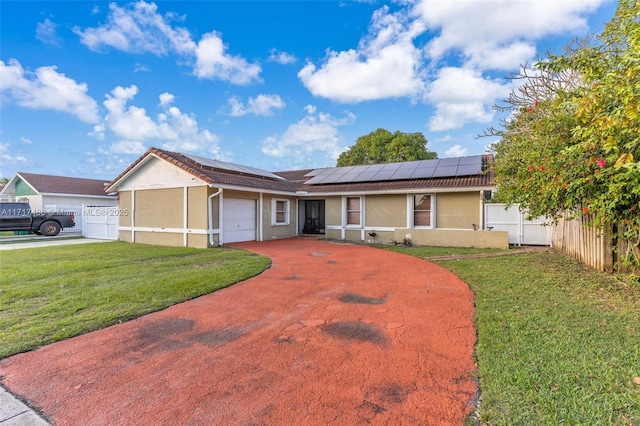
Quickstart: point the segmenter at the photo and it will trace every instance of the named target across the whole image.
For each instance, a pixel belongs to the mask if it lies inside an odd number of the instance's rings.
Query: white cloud
[[[158,105],[165,106],[172,104],[174,100],[174,95],[171,94],[167,92],[163,93],[159,96],[160,104]]]
[[[435,114],[428,119],[432,130],[444,130],[458,128],[469,122],[488,123],[494,116],[491,105],[508,94],[511,85],[487,78],[486,71],[512,71],[535,58],[538,42],[546,37],[587,32],[587,16],[607,0],[568,0],[560,2],[553,0],[457,0],[453,1],[418,0],[397,2],[398,10],[392,13],[386,5],[373,14],[367,35],[362,38],[357,48],[341,51],[328,51],[321,64],[310,61],[298,72],[299,79],[313,95],[344,103],[403,97],[413,101],[420,100],[435,106]],[[460,66],[438,69],[448,60],[453,58]],[[455,81],[454,73],[463,79]]]
[[[76,27],[72,30],[79,36],[82,43],[92,50],[98,51],[105,47],[109,47],[128,52],[137,53],[152,53],[158,55],[165,55],[172,51],[181,54],[190,54],[195,50],[195,45],[187,29],[179,27],[175,28],[171,26],[172,15],[163,16],[157,13],[157,6],[153,3],[147,3],[143,0],[120,7],[115,3],[109,3],[109,14],[107,23],[99,27],[83,29]]]
[[[232,56],[224,52],[228,49],[224,44],[220,36],[215,32],[211,32],[207,34],[204,34],[198,43],[195,51],[196,59],[196,63],[193,74],[200,78],[213,79],[218,79],[241,85],[246,85],[256,81],[260,81],[259,75],[261,71],[261,67],[255,63],[251,64],[239,56]]]
[[[298,60],[295,56],[286,52],[282,52],[276,49],[272,49],[270,52],[270,55],[268,59],[269,62],[276,62],[285,65],[294,63]]]
[[[119,86],[106,95],[104,105],[108,112],[102,124],[95,126],[91,135],[103,140],[108,130],[119,140],[110,147],[112,152],[124,154],[138,154],[145,151],[145,143],[150,142],[160,145],[166,149],[184,152],[192,152],[207,151],[213,153],[219,153],[219,137],[206,129],[200,129],[194,114],[183,113],[180,109],[172,105],[175,98],[172,94],[166,92],[159,95],[161,111],[155,120],[148,115],[146,109],[127,104],[138,94],[138,87],[133,85],[126,88]]]
[[[138,141],[121,141],[111,144],[110,148],[112,153],[119,154],[138,155],[143,153],[147,150],[143,143]]]
[[[82,43],[92,50],[99,51],[110,48],[132,53],[151,53],[157,55],[167,55],[173,52],[194,63],[194,76],[207,79],[219,79],[233,84],[244,85],[261,81],[259,75],[262,69],[258,63],[250,63],[240,56],[229,55],[220,35],[214,31],[203,35],[196,44],[187,28],[173,25],[174,21],[182,21],[183,18],[173,13],[159,14],[157,4],[140,1],[120,7],[115,3],[110,4],[107,22],[101,26],[83,29],[76,27],[72,30],[79,36]],[[136,71],[147,71],[146,67],[136,67]]]
[[[112,90],[111,94],[106,95],[107,99],[104,101],[104,105],[108,111],[105,121],[106,128],[112,132],[119,138],[131,141],[140,141],[158,138],[160,134],[157,124],[148,116],[145,109],[140,107],[132,106],[127,107],[127,103],[137,95],[139,89],[134,85],[127,88],[119,86]]]
[[[230,98],[227,102],[230,104],[231,110],[230,115],[236,117],[251,114],[259,116],[266,116],[273,115],[275,110],[281,109],[286,106],[285,102],[281,99],[279,95],[269,95],[261,94],[254,98],[249,98],[245,106],[238,98],[234,97]]]
[[[149,72],[150,70],[151,69],[147,66],[143,64],[136,63],[134,66],[134,70],[133,68],[134,73],[145,72]]]
[[[404,97],[417,97],[422,92],[424,84],[421,74],[422,53],[413,43],[413,39],[424,30],[419,22],[408,22],[404,13],[389,14],[387,5],[374,14],[368,36],[361,41],[358,48],[340,52],[329,51],[323,65],[319,69],[312,63],[307,63],[298,74],[301,81],[313,95],[328,98],[339,102],[352,103],[370,100]]]
[[[320,155],[330,159],[335,160],[344,149],[341,136],[338,127],[355,122],[355,114],[347,113],[344,118],[337,118],[325,113],[318,113],[314,105],[305,107],[306,116],[299,121],[290,125],[281,136],[272,136],[262,140],[262,152],[268,156],[277,157],[291,156],[298,161]]]
[[[67,77],[62,73],[57,73],[57,66],[47,66],[38,68],[33,72],[25,71],[17,60],[11,58],[7,64],[0,60],[0,92],[6,93],[20,106],[33,109],[48,109],[60,111],[74,115],[83,122],[94,123],[99,122],[98,107],[94,99],[87,95],[88,87],[86,83],[78,83],[74,80]]]
[[[84,163],[77,168],[78,174],[96,176],[103,176],[107,179],[112,179],[117,176],[131,164],[131,155],[138,155],[145,151],[121,154],[115,153],[111,150],[103,147],[98,147],[97,152],[90,152],[88,151],[83,153]],[[116,151],[119,148],[115,147]]]
[[[19,140],[24,144],[26,145],[30,145],[32,144],[32,140],[27,138],[23,136],[21,136]]]
[[[430,131],[443,131],[462,127],[467,122],[489,123],[493,118],[495,113],[491,108],[496,99],[506,97],[511,89],[511,85],[483,77],[479,72],[469,69],[450,67],[445,67],[440,70],[436,79],[431,83],[425,98],[436,108],[436,112],[429,120]]]
[[[47,18],[42,22],[37,24],[36,29],[36,38],[45,44],[60,46],[61,42],[56,32],[57,25],[51,21]]]
[[[4,166],[26,166],[32,164],[23,154],[14,152],[11,148],[9,143],[4,143],[0,142],[0,163]]]
[[[588,28],[585,14],[592,12],[606,0],[564,0],[560,2],[553,0],[490,0],[484,1],[462,0],[446,2],[442,1],[422,0],[415,5],[413,13],[433,31],[440,30],[439,35],[433,38],[425,47],[430,57],[437,59],[453,51],[462,51],[468,64],[475,64],[485,69],[511,70],[532,57],[535,48],[534,41],[550,35],[584,33]],[[518,61],[509,66],[504,55]]]
[[[468,150],[467,148],[463,148],[461,145],[457,144],[450,148],[446,151],[445,152],[445,156],[448,157],[459,157],[464,156],[467,154]]]
[[[88,133],[88,136],[92,136],[97,138],[98,140],[103,141],[105,140],[105,135],[106,129],[104,123],[100,123],[100,124],[95,125],[92,132]]]

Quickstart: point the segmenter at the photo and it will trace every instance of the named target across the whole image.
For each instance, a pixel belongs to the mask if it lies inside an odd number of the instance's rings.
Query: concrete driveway
[[[473,295],[466,284],[450,272],[424,260],[367,247],[300,239],[292,239],[255,243],[241,243],[233,245],[272,257],[273,266],[257,277],[219,291],[132,321],[1,360],[0,373],[4,387],[37,408],[56,425],[286,425],[349,425],[368,424],[401,425],[460,425],[474,406],[477,390],[473,352],[476,335],[473,325]]]
[[[2,237],[0,240],[0,251],[14,250],[18,249],[54,246],[92,243],[109,241],[89,238],[83,238],[81,234],[62,234],[62,233],[54,237],[49,237],[34,235],[10,237]]]

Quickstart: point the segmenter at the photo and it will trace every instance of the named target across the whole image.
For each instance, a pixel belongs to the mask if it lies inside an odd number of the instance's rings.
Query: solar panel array
[[[206,166],[214,168],[221,169],[247,174],[281,180],[285,180],[284,178],[273,173],[249,166],[240,165],[197,156],[184,154],[187,157],[194,161]]]
[[[442,177],[455,177],[476,175],[482,173],[482,155],[474,156],[405,162],[382,164],[317,169],[307,173],[305,177],[311,177],[305,184],[326,184],[381,181],[435,178]]]

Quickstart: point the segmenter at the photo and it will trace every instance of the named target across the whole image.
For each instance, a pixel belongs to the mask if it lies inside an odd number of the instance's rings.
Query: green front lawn
[[[219,289],[259,274],[271,264],[268,258],[245,251],[228,248],[209,250],[163,247],[117,242],[13,250],[0,252],[0,358],[128,320]]]
[[[591,270],[554,252],[543,252],[534,254],[442,261],[437,263],[452,271],[469,284],[475,295],[478,341],[476,349],[481,397],[478,424],[489,425],[640,425],[640,310],[640,285],[619,281],[615,277]],[[420,248],[394,248],[393,250],[424,258],[424,251]]]

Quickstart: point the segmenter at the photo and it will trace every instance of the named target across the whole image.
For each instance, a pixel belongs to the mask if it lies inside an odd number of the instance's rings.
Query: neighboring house
[[[83,205],[88,206],[117,206],[117,199],[116,195],[108,195],[104,190],[109,181],[48,175],[18,172],[9,181],[0,192],[0,198],[17,201],[28,201],[33,210],[40,210],[64,208],[72,208],[81,209]]]
[[[342,167],[272,173],[255,168],[184,154],[151,148],[107,186],[106,191],[119,193],[119,237],[122,241],[205,248],[233,242],[285,238],[307,233],[322,234],[331,239],[373,242],[402,242],[410,239],[412,244],[440,246],[508,247],[507,232],[483,231],[483,204],[490,191],[495,189],[489,166],[494,157],[489,155],[364,166]]]

